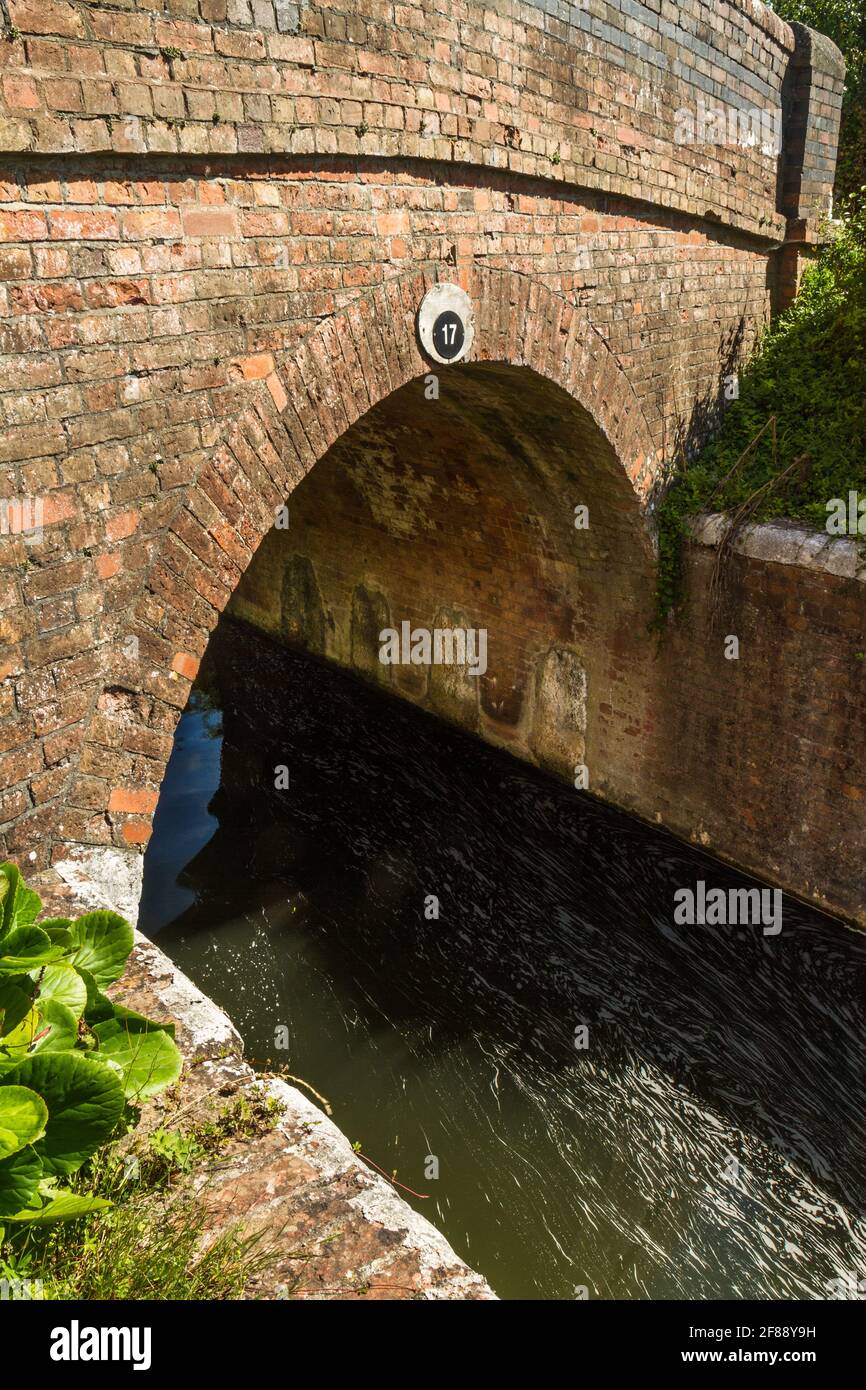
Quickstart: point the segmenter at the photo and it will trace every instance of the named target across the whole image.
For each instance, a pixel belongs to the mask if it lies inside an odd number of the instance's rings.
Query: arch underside
[[[554,384],[527,368],[476,362],[414,379],[373,407],[334,444],[292,495],[283,524],[272,528],[240,581],[227,612],[282,641],[325,657],[438,714],[571,778],[594,731],[591,693],[607,685],[609,655],[619,650],[626,627],[646,628],[652,592],[652,558],[639,538],[643,525],[640,504],[608,441],[583,407]],[[484,670],[382,661],[382,631],[404,629],[422,633],[458,630],[484,633]]]

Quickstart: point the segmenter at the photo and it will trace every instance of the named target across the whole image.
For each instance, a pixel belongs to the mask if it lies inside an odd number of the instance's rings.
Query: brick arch
[[[510,270],[476,267],[460,280],[476,307],[476,337],[469,360],[498,362],[527,367],[563,388],[594,419],[630,478],[642,511],[655,480],[656,451],[636,393],[612,351],[585,313],[541,282]],[[431,267],[388,282],[319,325],[296,350],[277,363],[266,384],[289,433],[290,445],[305,471],[364,413],[406,382],[433,369],[416,344],[415,315],[424,293],[441,279],[457,278]]]
[[[416,342],[415,315],[424,292],[441,279],[456,278],[450,268],[429,267],[392,280],[325,320],[276,362],[265,354],[253,364],[258,376],[241,413],[224,426],[222,437],[202,464],[159,540],[135,609],[119,620],[125,634],[110,645],[97,705],[85,734],[79,771],[74,775],[68,800],[70,828],[107,818],[113,842],[120,847],[146,843],[174,730],[211,633],[281,505],[318,460],[365,413],[402,386],[432,369]],[[637,538],[650,559],[653,550],[646,502],[655,478],[653,443],[636,394],[615,357],[586,314],[541,282],[505,269],[473,268],[460,280],[476,307],[476,334],[470,360],[527,368],[559,386],[592,418],[624,473],[623,491],[631,500]],[[107,788],[104,807],[94,805],[94,779],[88,776],[88,746],[132,749],[141,756],[144,775]]]

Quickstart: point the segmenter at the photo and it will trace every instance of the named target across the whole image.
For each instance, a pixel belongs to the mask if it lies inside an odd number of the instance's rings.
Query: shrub
[[[20,1224],[9,1227],[0,1259],[0,1271],[26,1296],[51,1300],[184,1300],[241,1298],[254,1279],[275,1265],[277,1250],[262,1232],[246,1233],[234,1226],[214,1237],[209,1231],[208,1205],[193,1192],[192,1170],[201,1172],[209,1157],[217,1157],[220,1147],[205,1131],[188,1133],[162,1128],[147,1137],[127,1136],[95,1153],[70,1180],[78,1193],[103,1200],[105,1208],[85,1223]]]
[[[237,1225],[215,1236],[210,1233],[207,1204],[194,1193],[192,1180],[235,1134],[235,1107],[226,1107],[215,1124],[202,1123],[187,1133],[162,1127],[147,1137],[127,1135],[96,1152],[70,1180],[77,1193],[104,1199],[105,1210],[79,1222],[21,1223],[10,1225],[0,1249],[0,1276],[13,1298],[56,1300],[185,1300],[242,1298],[251,1282],[271,1269],[279,1259],[278,1247],[262,1232],[246,1233]],[[259,1114],[259,1133],[272,1129],[278,1117],[266,1096],[250,1107]]]
[[[658,511],[660,559],[657,620],[663,620],[679,597],[682,566],[681,551],[688,518],[704,510],[723,511],[738,508],[762,491],[753,512],[755,521],[782,516],[826,527],[828,502],[853,490],[866,494],[866,189],[846,209],[834,239],[804,271],[799,294],[790,309],[765,333],[752,359],[739,376],[739,398],[727,409],[718,434],[692,466],[677,478]]]

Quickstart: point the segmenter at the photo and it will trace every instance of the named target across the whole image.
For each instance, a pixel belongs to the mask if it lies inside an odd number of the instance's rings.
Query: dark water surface
[[[702,879],[714,887],[748,886],[754,881],[337,672],[273,645],[224,620],[211,646],[220,690],[195,693],[179,729],[146,859],[141,927],[236,1021],[252,1060],[281,1062],[329,1098],[339,1127],[383,1167],[429,1199],[413,1201],[505,1298],[596,1298],[808,1298],[847,1297],[866,1274],[864,1066],[866,937],[785,898],[783,932],[766,938],[758,927],[674,926],[674,891]],[[274,790],[274,767],[289,768],[290,790]],[[427,894],[440,901],[439,920],[424,918]],[[589,1025],[589,1047],[574,1047],[579,1025]],[[275,1047],[279,1027],[288,1029],[288,1051]],[[425,1177],[431,1155],[438,1159],[439,1178]]]

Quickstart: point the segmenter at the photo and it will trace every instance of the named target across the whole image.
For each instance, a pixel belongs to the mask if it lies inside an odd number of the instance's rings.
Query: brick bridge
[[[765,750],[774,728],[795,729],[802,691],[773,682],[772,624],[788,632],[783,591],[771,620],[754,612],[770,591],[761,575],[744,578],[742,634],[765,632],[748,672],[732,670],[705,637],[674,635],[658,657],[645,633],[653,586],[652,506],[673,459],[699,446],[730,378],[771,313],[788,298],[829,205],[844,70],[834,46],[750,0],[545,0],[544,5],[497,0],[355,0],[348,6],[267,0],[2,0],[7,33],[0,45],[0,273],[3,296],[0,585],[0,852],[38,870],[84,846],[138,853],[146,842],[175,726],[217,619],[227,606],[266,629],[382,679],[370,646],[381,620],[459,615],[490,628],[491,668],[478,690],[396,674],[396,689],[559,772],[585,760],[594,790],[852,914],[852,886],[831,879],[850,773],[840,766],[806,808],[810,844],[789,835],[790,788]],[[424,292],[438,281],[455,281],[472,297],[476,330],[469,363],[438,369],[440,398],[428,401],[414,317]],[[273,532],[275,513],[300,482],[288,532]],[[592,525],[582,538],[572,525],[575,505],[588,505]],[[813,650],[803,657],[803,678],[818,682]],[[844,699],[827,741],[853,713]]]

